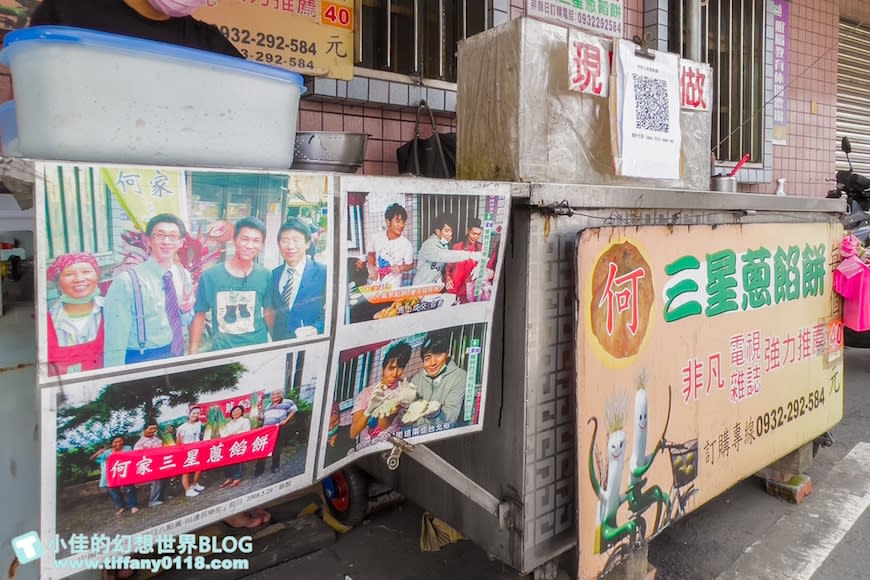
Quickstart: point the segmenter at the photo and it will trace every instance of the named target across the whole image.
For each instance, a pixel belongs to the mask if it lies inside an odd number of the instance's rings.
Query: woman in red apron
[[[48,373],[52,376],[103,368],[104,326],[102,310],[103,300],[98,287],[100,268],[93,256],[87,252],[65,254],[57,257],[47,271],[48,280],[55,282],[59,296],[48,312],[47,321]]]

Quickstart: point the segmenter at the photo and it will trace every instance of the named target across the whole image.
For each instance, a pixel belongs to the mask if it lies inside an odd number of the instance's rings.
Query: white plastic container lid
[[[179,61],[229,69],[235,72],[269,78],[298,85],[303,95],[306,91],[302,76],[280,68],[223,54],[160,42],[121,35],[72,27],[58,26],[39,26],[12,31],[5,36],[0,57],[0,63],[8,67],[10,63],[10,53],[28,42],[79,44],[116,51],[127,51],[140,55],[147,55],[162,59]]]

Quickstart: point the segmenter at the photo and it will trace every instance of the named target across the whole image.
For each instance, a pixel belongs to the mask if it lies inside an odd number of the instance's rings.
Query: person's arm
[[[367,256],[367,260],[366,262],[368,273],[368,278],[371,282],[379,279],[379,277],[376,262],[376,255],[374,251],[370,251]]]
[[[288,423],[294,418],[298,408],[292,401],[290,401],[292,406],[284,420],[279,423],[279,427],[283,427]]]
[[[121,274],[113,280],[107,293],[103,306],[104,328],[104,368],[125,365],[126,353],[131,328],[134,323],[135,307],[133,299],[131,277],[127,274]]]
[[[202,22],[205,32],[204,47],[202,48],[212,52],[219,53],[239,58],[246,58],[244,54],[237,49],[220,31],[216,26]]]
[[[102,447],[97,451],[90,456],[89,459],[91,461],[95,460],[98,456],[105,452],[108,448],[106,447]]]
[[[206,312],[197,312],[194,317],[193,321],[191,322],[189,334],[190,334],[190,354],[196,354],[199,350],[202,336],[206,321]]]
[[[356,439],[368,423],[369,417],[365,416],[364,411],[357,411],[352,414],[352,421],[349,434],[351,439]]]
[[[443,401],[439,401],[441,404],[440,412],[442,417],[448,422],[453,422],[457,420],[464,401],[467,374],[463,369],[456,373],[455,381],[448,391]]]
[[[323,334],[325,330],[325,317],[326,295],[326,284],[327,274],[325,266],[318,266],[319,274],[317,283],[318,287],[315,304],[317,315],[313,325],[317,330],[319,334]]]
[[[424,242],[419,251],[419,257],[429,262],[455,263],[467,260],[479,260],[481,256],[481,252],[471,252],[463,250],[452,250],[440,247],[437,243],[432,243]]]
[[[264,321],[268,329],[270,336],[274,336],[274,324],[276,315],[274,308],[264,308],[263,315]]]
[[[457,286],[455,276],[456,278],[457,263],[450,263],[445,267],[444,276],[445,283],[448,287],[448,291],[454,291]],[[461,242],[454,245],[452,249],[457,250],[462,250],[464,244]]]
[[[30,17],[30,27],[48,25],[57,25],[70,24],[61,21],[57,13],[56,4],[55,0],[44,0],[35,8]]]

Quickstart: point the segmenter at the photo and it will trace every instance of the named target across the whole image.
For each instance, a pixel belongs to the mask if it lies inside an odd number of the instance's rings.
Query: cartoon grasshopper
[[[607,448],[608,464],[606,488],[602,488],[595,474],[594,451],[598,428],[598,420],[593,416],[588,422],[595,424],[589,454],[589,467],[591,484],[600,501],[597,520],[598,531],[594,553],[600,553],[628,535],[635,536],[637,525],[634,521],[629,521],[619,527],[616,520],[618,509],[627,499],[627,495],[619,493],[627,444],[627,438],[624,430],[627,402],[626,397],[619,397],[608,401],[605,410],[605,417],[609,434]]]
[[[647,510],[652,504],[656,502],[656,516],[653,534],[657,532],[661,524],[662,506],[666,508],[665,513],[669,513],[670,499],[667,494],[655,485],[646,491],[642,490],[647,481],[645,475],[650,468],[656,456],[663,449],[671,408],[671,390],[669,385],[668,413],[662,436],[650,454],[646,455],[648,420],[648,397],[646,389],[646,375],[643,371],[638,378],[638,387],[636,392],[634,406],[635,422],[633,451],[629,463],[630,471],[629,475],[630,485],[626,495],[629,503],[629,510],[638,516]],[[645,537],[645,519],[636,517],[641,527],[641,538]]]

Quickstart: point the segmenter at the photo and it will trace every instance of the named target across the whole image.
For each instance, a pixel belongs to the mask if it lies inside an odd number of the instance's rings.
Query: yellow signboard
[[[151,217],[163,213],[169,213],[184,218],[183,203],[186,198],[184,171],[164,168],[124,167],[106,167],[101,170],[102,179],[138,229],[144,232],[148,221]]]
[[[349,80],[353,78],[353,0],[207,0],[194,17],[217,26],[246,58],[292,70],[303,74],[324,75],[336,79]]]
[[[840,225],[823,223],[619,228],[592,228],[579,234],[578,253],[579,326],[577,335],[580,534],[581,576],[592,578],[615,567],[636,542],[646,542],[675,520],[830,428],[843,417],[843,388],[839,299],[832,291],[832,269],[843,233]]]

